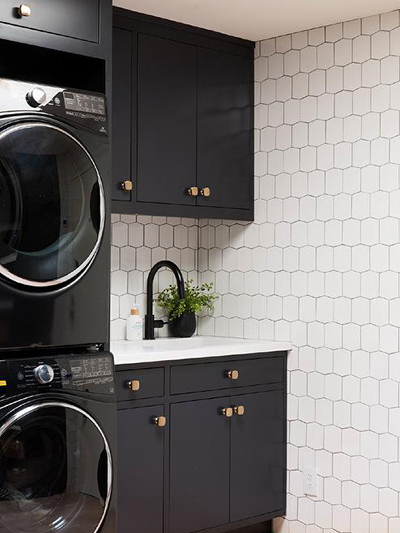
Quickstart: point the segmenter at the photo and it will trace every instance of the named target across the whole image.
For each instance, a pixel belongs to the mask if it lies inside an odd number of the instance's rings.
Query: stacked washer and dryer
[[[115,401],[113,359],[107,348],[109,316],[108,306],[109,246],[108,196],[109,178],[109,152],[107,107],[104,95],[1,79],[0,84],[0,533],[115,533],[114,463],[115,459]]]

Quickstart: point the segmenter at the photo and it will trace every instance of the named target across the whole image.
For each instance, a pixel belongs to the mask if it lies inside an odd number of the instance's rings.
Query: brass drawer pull
[[[153,420],[154,424],[158,426],[159,427],[165,427],[167,423],[167,420],[165,416],[161,416],[157,417],[154,417]]]
[[[239,405],[234,407],[234,413],[239,416],[243,416],[245,413],[245,407],[243,405]]]
[[[128,192],[133,190],[133,185],[132,181],[128,180],[127,180],[123,182],[122,181],[120,185],[122,190]]]
[[[25,4],[21,4],[18,9],[18,15],[21,17],[27,17],[31,16],[31,7]]]
[[[233,409],[230,407],[226,408],[221,409],[221,414],[226,417],[229,418],[231,418],[233,415]]]
[[[211,196],[211,189],[209,187],[205,187],[200,190],[200,195],[207,198]]]
[[[190,187],[187,191],[188,195],[192,197],[197,197],[199,195],[199,191],[198,187]]]
[[[134,381],[129,381],[127,384],[129,389],[134,392],[139,391],[141,385],[139,380],[132,380]]]
[[[236,370],[231,370],[226,373],[226,375],[227,377],[232,380],[236,380],[239,379],[239,372]]]

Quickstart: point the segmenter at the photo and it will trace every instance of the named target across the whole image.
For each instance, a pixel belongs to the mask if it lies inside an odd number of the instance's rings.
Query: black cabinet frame
[[[120,39],[122,50],[128,46],[130,41],[131,49],[122,57],[114,55],[114,65],[118,64],[124,74],[124,80],[114,81],[114,97],[118,100],[120,95],[125,99],[124,104],[114,117],[113,137],[114,147],[113,165],[114,169],[113,184],[113,212],[121,214],[140,214],[181,217],[210,218],[240,220],[254,220],[254,119],[253,115],[254,101],[254,90],[252,81],[254,77],[254,43],[240,39],[170,21],[136,13],[119,8],[114,8],[114,39]],[[141,181],[138,175],[138,88],[134,77],[138,70],[138,38],[143,34],[193,47],[198,54],[201,49],[240,57],[248,61],[248,99],[250,112],[248,117],[249,131],[248,147],[250,152],[248,166],[248,207],[243,206],[232,208],[229,204],[229,195],[234,193],[226,187],[226,202],[224,206],[207,205],[207,199],[184,197],[186,189],[179,191],[182,195],[181,202],[168,200],[164,202],[148,201],[137,201],[137,183]],[[196,183],[198,168],[197,126],[196,133],[196,143],[194,159],[196,168],[196,175],[187,177],[187,188],[194,186],[207,187],[209,183]],[[133,191],[121,190],[121,183],[126,180],[133,182]],[[128,150],[132,154],[128,164],[126,156]],[[131,98],[127,93],[127,87],[130,83]],[[128,70],[133,81],[128,82]]]
[[[135,400],[132,392],[132,400],[118,402],[118,412],[153,407],[155,417],[159,412],[162,404],[167,418],[167,425],[157,430],[164,432],[163,459],[164,471],[160,473],[164,482],[164,517],[162,531],[156,531],[152,533],[170,533],[170,494],[170,471],[169,466],[171,458],[171,406],[203,400],[220,400],[222,408],[228,399],[260,393],[277,393],[282,398],[284,415],[286,417],[287,387],[286,381],[287,357],[287,352],[276,352],[268,354],[253,354],[245,355],[181,360],[174,362],[164,362],[144,363],[133,365],[121,365],[116,368],[117,375],[122,372],[161,367],[165,369],[164,384],[165,396],[140,400]],[[237,361],[243,362],[250,358],[252,359],[281,356],[284,361],[282,382],[260,385],[256,385],[231,388],[202,392],[174,395],[170,393],[171,368],[178,365],[194,365],[200,363],[207,363],[226,362],[227,367]],[[265,533],[272,530],[272,519],[286,514],[286,504],[268,513],[206,529],[201,529],[202,533],[224,533],[232,530],[238,533]],[[285,422],[282,432],[283,447],[281,456],[283,465],[286,465],[286,454],[287,430]],[[286,495],[286,468],[283,468],[280,485]],[[120,485],[117,490],[125,490]],[[124,529],[118,533],[127,533]],[[118,465],[121,467],[121,457]],[[145,509],[147,513],[152,509]],[[228,423],[235,422],[231,419]],[[232,428],[229,432],[232,436]],[[159,479],[157,485],[161,484]]]

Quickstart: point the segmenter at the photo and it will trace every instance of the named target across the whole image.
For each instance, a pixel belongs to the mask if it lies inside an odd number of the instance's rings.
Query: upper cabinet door
[[[196,48],[191,45],[151,35],[138,33],[138,45],[137,146],[137,181],[136,202],[141,202],[183,205],[194,205],[196,200],[187,194],[189,188],[196,185]]]
[[[197,180],[200,191],[207,192],[205,196],[199,196],[198,205],[205,206],[236,209],[250,209],[253,202],[252,185],[253,178],[252,119],[253,110],[252,101],[252,63],[249,58],[207,49],[198,48],[198,132],[197,147],[198,151],[197,168]],[[208,192],[206,188],[210,189],[210,196],[207,196]]]
[[[241,520],[279,510],[284,509],[285,505],[286,491],[285,483],[286,475],[285,459],[286,439],[286,419],[284,403],[284,395],[282,390],[248,394],[232,398],[232,405],[239,408],[238,413],[232,419],[231,460],[231,522]]]
[[[132,194],[131,190],[132,176],[131,163],[134,150],[132,123],[132,41],[133,35],[131,31],[115,27],[113,33],[113,68],[112,72],[113,88],[112,115],[112,138],[113,142],[112,149],[112,198],[116,201],[130,201]]]

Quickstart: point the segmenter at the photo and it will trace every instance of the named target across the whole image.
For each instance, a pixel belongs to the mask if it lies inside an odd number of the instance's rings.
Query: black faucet
[[[156,273],[162,268],[167,268],[171,270],[175,276],[177,285],[179,298],[184,300],[185,296],[185,286],[183,276],[181,271],[177,265],[171,261],[167,260],[163,260],[156,263],[150,270],[147,281],[147,313],[145,317],[145,340],[151,340],[155,339],[154,332],[155,328],[161,328],[165,325],[163,320],[155,320],[153,312],[153,284]]]

